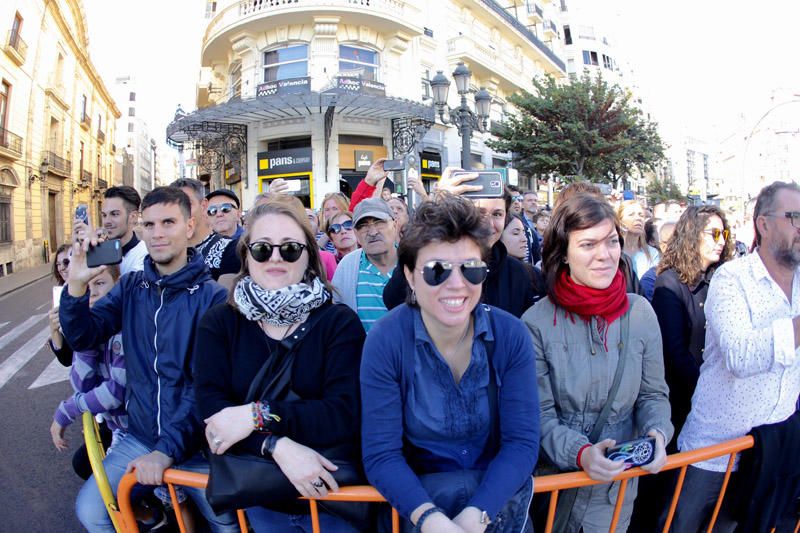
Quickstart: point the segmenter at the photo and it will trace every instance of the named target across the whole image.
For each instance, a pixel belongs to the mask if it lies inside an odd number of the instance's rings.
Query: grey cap
[[[361,201],[355,208],[353,214],[353,224],[358,225],[359,221],[365,218],[373,218],[386,221],[394,219],[394,215],[388,204],[383,200],[379,198],[369,198]]]

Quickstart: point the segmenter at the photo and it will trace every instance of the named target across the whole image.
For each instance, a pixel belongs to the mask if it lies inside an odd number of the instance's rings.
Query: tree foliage
[[[519,112],[494,127],[492,132],[498,139],[486,142],[492,149],[514,153],[516,167],[521,171],[533,174],[557,174],[569,181],[586,179],[600,183],[629,176],[635,171],[653,170],[664,157],[664,146],[658,134],[656,124],[646,119],[638,108],[630,103],[631,96],[616,85],[609,85],[601,76],[593,77],[586,73],[581,77],[573,79],[569,84],[561,85],[551,77],[533,79],[536,95],[525,91],[512,95],[509,100]]]
[[[679,187],[671,177],[664,178],[663,180],[653,176],[647,183],[646,193],[649,203],[654,204],[665,202],[669,200],[675,200],[682,201],[686,200],[686,196],[681,192]]]

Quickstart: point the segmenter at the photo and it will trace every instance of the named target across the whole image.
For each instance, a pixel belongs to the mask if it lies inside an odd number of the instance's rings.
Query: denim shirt
[[[415,360],[411,390],[404,407],[405,438],[415,448],[413,469],[419,473],[427,473],[469,469],[485,469],[488,463],[487,458],[481,458],[487,443],[490,427],[490,417],[488,397],[489,372],[487,354],[482,338],[493,339],[485,313],[476,313],[470,362],[458,385],[447,363],[436,348],[425,327],[419,309],[413,308],[415,346],[418,356]]]

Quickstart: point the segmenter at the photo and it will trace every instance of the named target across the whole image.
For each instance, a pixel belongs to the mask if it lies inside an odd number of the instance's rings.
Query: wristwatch
[[[266,437],[262,443],[261,450],[261,455],[263,456],[272,455],[274,451],[278,438],[276,435],[271,434]]]

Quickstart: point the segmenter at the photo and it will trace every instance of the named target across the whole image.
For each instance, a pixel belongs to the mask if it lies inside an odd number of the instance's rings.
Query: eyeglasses
[[[277,248],[282,259],[291,263],[296,262],[301,256],[303,251],[307,245],[290,241],[277,245],[265,242],[254,242],[247,246],[253,259],[260,263],[266,262],[272,257],[274,248]]]
[[[224,214],[230,213],[236,207],[230,203],[224,203],[208,207],[207,212],[208,216],[215,216],[219,210]]]
[[[723,242],[727,241],[729,236],[729,230],[725,229],[726,230],[721,230],[718,228],[713,228],[709,230],[704,230],[703,233],[712,236],[712,239],[716,242],[720,241],[720,237],[723,237]]]
[[[353,229],[353,224],[351,220],[347,220],[342,223],[337,223],[331,224],[328,229],[329,233],[338,234],[344,231],[349,231]]]
[[[356,231],[361,231],[367,229],[371,230],[373,228],[378,231],[381,231],[386,228],[387,224],[387,220],[380,220],[376,219],[370,222],[359,222],[355,227]]]
[[[763,214],[763,216],[768,216],[780,218],[786,218],[790,219],[791,225],[796,228],[800,228],[800,211],[788,211],[781,214],[774,214],[776,213],[768,214]]]
[[[59,268],[65,268],[69,267],[70,263],[70,259],[66,258],[56,262]]]
[[[425,264],[421,271],[425,282],[430,286],[438,286],[448,279],[456,266],[460,266],[461,273],[465,280],[473,285],[478,285],[484,282],[488,274],[489,270],[485,262],[478,260],[471,260],[460,263],[445,261],[431,261]]]

